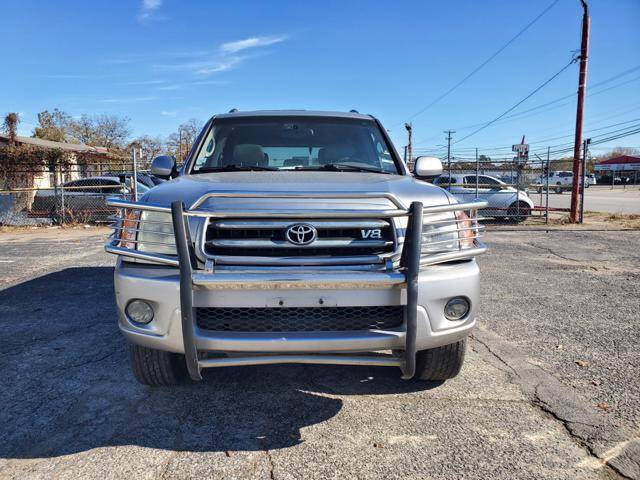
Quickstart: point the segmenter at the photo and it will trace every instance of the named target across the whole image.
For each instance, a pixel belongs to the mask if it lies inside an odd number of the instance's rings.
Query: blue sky
[[[579,0],[559,0],[543,17],[458,89],[419,115],[413,115],[462,79],[551,4],[553,0],[462,0],[391,3],[379,1],[265,2],[226,2],[162,0],[112,1],[19,1],[3,3],[3,20],[0,27],[5,46],[2,56],[4,74],[0,80],[0,112],[16,111],[22,114],[21,134],[31,134],[38,110],[60,108],[75,116],[85,113],[113,113],[128,116],[135,134],[167,135],[189,118],[205,119],[234,107],[242,110],[293,108],[358,111],[376,115],[386,127],[400,151],[407,140],[402,123],[411,118],[417,147],[441,154],[445,129],[455,129],[454,142],[509,108],[567,64],[580,43],[581,9]],[[640,124],[640,0],[590,0],[592,17],[589,80],[585,129],[595,135]],[[469,155],[474,146],[489,154],[517,142],[524,133],[536,148],[569,142],[575,119],[575,101],[572,97],[497,123],[453,146],[454,155]],[[578,68],[575,64],[512,113],[521,112],[568,95],[576,91]],[[616,145],[640,147],[640,134],[595,147],[597,151]],[[617,79],[595,86],[631,69]]]

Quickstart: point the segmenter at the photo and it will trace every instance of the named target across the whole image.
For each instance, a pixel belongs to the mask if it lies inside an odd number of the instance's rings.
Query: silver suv
[[[134,374],[141,383],[152,385],[174,384],[187,375],[200,381],[203,368],[286,363],[399,366],[405,379],[444,380],[457,375],[464,361],[465,339],[474,326],[479,292],[479,269],[473,257],[485,251],[475,211],[486,202],[459,203],[447,191],[421,180],[436,178],[443,169],[438,158],[417,158],[414,179],[403,164],[381,124],[373,117],[356,113],[292,111],[261,111],[216,115],[207,123],[179,171],[172,157],[158,157],[151,166],[153,175],[172,179],[148,191],[137,203],[111,198],[108,205],[121,209],[105,251],[118,255],[114,281],[120,328],[130,344],[130,358]]]

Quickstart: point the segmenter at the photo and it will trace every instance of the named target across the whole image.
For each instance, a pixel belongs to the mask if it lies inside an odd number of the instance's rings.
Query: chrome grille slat
[[[212,222],[212,224],[221,229],[232,229],[236,230],[249,229],[278,229],[285,228],[293,223],[291,220],[280,220],[276,221],[262,220],[224,220]],[[350,221],[326,220],[314,220],[310,222],[315,228],[328,229],[361,228],[383,228],[389,226],[389,222],[382,220],[354,220]]]
[[[223,239],[225,240],[211,240],[206,242],[206,245],[217,247],[230,248],[283,248],[287,249],[302,248],[349,248],[372,247],[385,247],[393,244],[393,241],[363,240],[356,240],[355,239],[319,239],[312,243],[307,245],[295,245],[286,241],[264,240],[254,240],[248,239],[244,240]]]

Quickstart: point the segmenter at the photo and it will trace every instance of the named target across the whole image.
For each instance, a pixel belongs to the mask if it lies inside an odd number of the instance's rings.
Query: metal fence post
[[[580,204],[579,223],[583,224],[584,210],[584,199],[586,192],[586,187],[585,183],[586,175],[586,163],[587,149],[590,139],[585,139],[583,143],[583,151],[581,171],[581,190]]]
[[[134,201],[136,202],[138,201],[137,180],[137,155],[136,149],[134,146],[133,151],[133,185]]]
[[[546,224],[550,223],[549,222],[549,184],[550,162],[550,147],[548,147],[547,156],[546,167],[547,165],[546,172],[545,184],[546,188]]]
[[[475,198],[478,199],[478,192],[479,172],[479,165],[478,148],[475,149],[476,163],[476,173],[475,192]]]
[[[611,176],[611,188],[613,191],[614,187],[614,171],[613,168],[610,172]]]
[[[61,224],[65,224],[65,204],[64,187],[64,183],[62,183],[60,187],[61,193],[61,213],[60,218]]]

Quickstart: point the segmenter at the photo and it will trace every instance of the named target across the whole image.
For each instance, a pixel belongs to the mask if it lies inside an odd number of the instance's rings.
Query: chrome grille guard
[[[486,247],[479,239],[483,227],[478,224],[477,209],[487,206],[485,201],[424,207],[421,202],[414,202],[407,209],[394,194],[386,193],[346,194],[338,193],[316,194],[301,193],[239,193],[211,192],[202,197],[187,210],[181,201],[172,202],[171,207],[154,204],[129,202],[118,199],[107,199],[107,205],[121,209],[121,215],[115,218],[114,231],[105,247],[106,252],[179,267],[181,317],[186,365],[192,380],[202,380],[201,369],[231,365],[282,363],[348,364],[357,365],[387,365],[401,368],[404,380],[412,378],[415,373],[417,318],[418,278],[421,267],[441,263],[472,258],[486,251]],[[195,314],[193,304],[193,288],[207,288],[210,284],[227,285],[217,281],[215,277],[224,277],[228,274],[210,273],[198,267],[187,219],[191,216],[217,218],[352,218],[357,219],[407,217],[407,224],[398,262],[389,270],[376,273],[362,272],[367,281],[363,283],[359,275],[347,266],[343,275],[334,270],[328,275],[330,288],[353,285],[359,288],[379,288],[383,286],[406,288],[406,325],[405,348],[403,356],[386,358],[346,355],[258,355],[246,357],[200,359],[195,342]],[[300,210],[226,211],[204,210],[199,208],[207,199],[214,197],[275,198],[333,198],[346,199],[385,198],[397,208],[381,210]],[[174,241],[156,242],[164,246],[175,246],[177,256],[138,251],[137,236],[142,230],[139,217],[130,212],[151,211],[171,214]],[[254,274],[261,283],[272,283],[275,288],[303,288],[308,279],[322,286],[321,274],[315,272],[311,275],[285,275],[279,281],[268,274]],[[235,287],[254,288],[253,282],[243,282],[241,277],[235,279]],[[457,214],[452,218],[443,218],[438,214],[470,211],[470,216]],[[443,244],[451,246],[446,251],[430,247]],[[121,234],[134,233],[134,238],[121,239]],[[447,235],[451,237],[443,240],[437,238]]]

